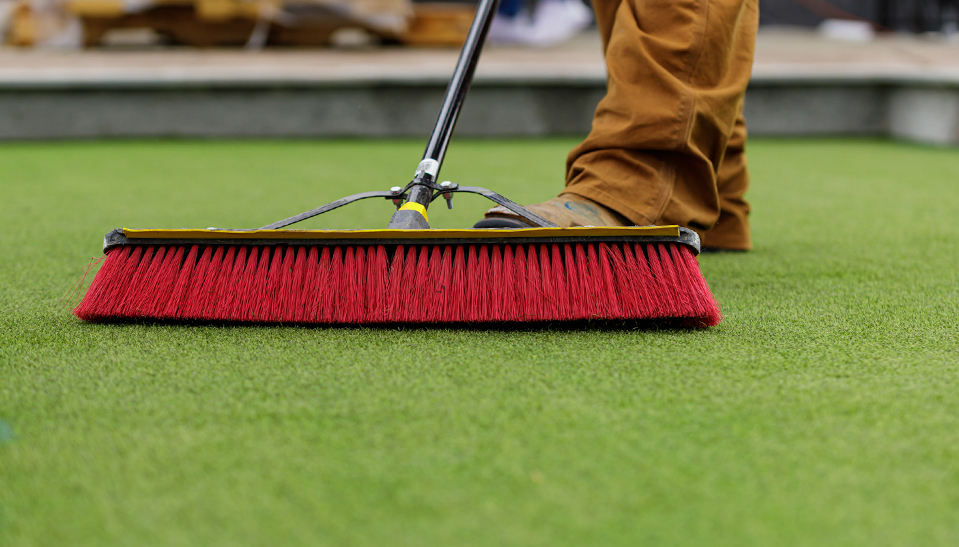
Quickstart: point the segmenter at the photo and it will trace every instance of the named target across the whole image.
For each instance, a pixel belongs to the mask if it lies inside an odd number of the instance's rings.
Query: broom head
[[[105,260],[75,314],[86,321],[142,319],[311,324],[470,323],[553,321],[673,319],[694,327],[715,326],[723,316],[698,267],[699,238],[693,231],[675,226],[535,228],[510,230],[147,230],[115,229],[104,240]]]

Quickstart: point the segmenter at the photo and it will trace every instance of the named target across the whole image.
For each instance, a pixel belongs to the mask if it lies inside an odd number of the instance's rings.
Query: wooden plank
[[[418,46],[461,46],[467,36],[475,11],[475,7],[467,4],[427,3],[415,3],[413,7],[413,16],[406,34],[400,38],[401,42],[407,45]]]

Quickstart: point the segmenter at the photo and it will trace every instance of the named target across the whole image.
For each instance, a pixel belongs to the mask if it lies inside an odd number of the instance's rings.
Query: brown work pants
[[[744,150],[746,129],[742,114],[743,99],[751,71],[758,16],[758,0],[593,0],[608,70],[608,88],[595,113],[590,135],[568,155],[565,194],[576,194],[599,203],[619,213],[635,224],[677,224],[698,230],[705,246],[732,249],[749,249],[751,244],[748,220],[749,206],[743,197],[749,184]]]

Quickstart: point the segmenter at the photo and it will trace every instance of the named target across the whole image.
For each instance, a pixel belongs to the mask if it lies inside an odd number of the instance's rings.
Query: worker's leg
[[[741,113],[737,120],[734,130],[727,143],[726,153],[719,169],[717,180],[717,188],[720,204],[720,213],[717,222],[710,230],[701,233],[703,247],[742,250],[751,249],[751,241],[748,217],[750,206],[743,198],[748,187],[749,181],[745,151],[745,145],[747,132],[744,118]]]
[[[622,0],[592,0],[595,21],[602,41],[603,53],[605,55],[612,31],[615,14]]]
[[[742,199],[746,183],[745,162],[738,136],[745,140],[745,129],[741,122],[741,104],[750,74],[758,15],[757,0],[595,0],[596,16],[603,40],[608,72],[608,92],[597,107],[589,137],[569,154],[566,193],[596,201],[636,224],[676,223],[706,232],[721,218],[721,206],[728,200],[732,220],[714,246],[749,248],[745,203]],[[721,180],[724,191],[722,199],[717,186]]]

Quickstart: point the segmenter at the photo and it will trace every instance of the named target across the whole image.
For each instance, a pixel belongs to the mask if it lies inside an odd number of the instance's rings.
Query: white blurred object
[[[83,39],[83,29],[79,20],[73,16],[69,18],[64,19],[56,31],[36,43],[36,47],[56,49],[78,49],[82,47]]]
[[[951,42],[959,41],[959,5],[954,5],[950,6],[946,6],[942,12],[942,19],[943,21],[942,32],[946,39]]]
[[[330,44],[334,47],[346,49],[352,49],[367,48],[376,44],[376,38],[369,32],[360,28],[342,28],[332,33],[330,39]]]
[[[533,17],[532,25],[529,33],[525,35],[525,43],[535,46],[544,47],[561,43],[571,38],[587,27],[592,21],[592,12],[579,0],[540,0]]]
[[[825,37],[832,39],[853,42],[868,42],[873,40],[875,36],[875,31],[871,22],[864,21],[841,19],[826,19],[818,27],[820,33]]]
[[[492,44],[513,44],[520,43],[520,37],[523,33],[528,32],[531,24],[528,13],[524,10],[512,17],[496,14],[493,20],[487,37],[487,41]]]
[[[528,45],[535,47],[547,47],[567,41],[589,26],[592,21],[592,12],[579,0],[540,0],[531,18],[526,12],[522,12],[511,18],[498,15],[494,18],[488,38],[491,43]]]
[[[11,23],[17,3],[12,0],[0,0],[0,35],[5,35],[5,34]]]

